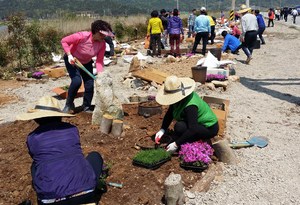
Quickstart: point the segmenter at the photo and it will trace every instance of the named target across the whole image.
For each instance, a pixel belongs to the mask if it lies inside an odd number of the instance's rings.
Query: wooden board
[[[132,75],[135,77],[141,78],[141,79],[152,82],[153,81],[159,84],[164,84],[162,83],[166,80],[164,79],[170,75],[167,73],[165,73],[156,69],[144,69],[142,70],[138,70],[133,72]]]

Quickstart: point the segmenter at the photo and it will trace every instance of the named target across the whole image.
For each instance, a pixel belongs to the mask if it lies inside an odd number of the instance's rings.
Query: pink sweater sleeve
[[[104,57],[106,45],[105,46],[105,41],[103,41],[101,47],[101,48],[97,56],[96,63],[96,64],[97,73],[99,73],[103,71],[104,63]]]
[[[82,37],[81,33],[79,32],[77,33],[75,33],[65,37],[61,40],[61,44],[65,52],[66,53],[70,52],[71,48],[76,44],[78,44],[78,43]]]

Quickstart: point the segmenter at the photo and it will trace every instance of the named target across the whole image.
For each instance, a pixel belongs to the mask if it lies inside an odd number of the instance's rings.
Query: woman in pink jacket
[[[94,80],[90,76],[80,69],[74,65],[74,58],[78,59],[90,73],[93,73],[93,62],[92,57],[97,56],[96,65],[97,73],[102,72],[104,63],[103,62],[105,50],[105,42],[104,38],[107,36],[114,36],[111,28],[110,24],[104,21],[100,20],[95,20],[91,25],[91,31],[78,32],[65,37],[61,41],[62,46],[65,52],[64,59],[67,70],[71,79],[71,83],[68,90],[68,95],[65,106],[62,112],[69,113],[74,113],[75,107],[74,103],[74,99],[80,87],[83,79],[85,91],[84,94],[82,107],[83,111],[91,111],[91,103],[93,96],[94,84]]]

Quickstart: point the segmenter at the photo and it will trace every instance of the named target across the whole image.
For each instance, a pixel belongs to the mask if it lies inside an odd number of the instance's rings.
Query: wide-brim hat
[[[185,77],[186,78],[179,78],[176,76],[168,76],[165,81],[164,83],[159,89],[156,96],[156,100],[159,104],[164,105],[170,105],[180,101],[189,95],[194,91],[196,82],[193,79]]]
[[[104,35],[107,36],[114,37],[115,36],[113,32],[109,31],[100,30],[99,32]]]
[[[251,10],[251,8],[246,6],[247,5],[243,4],[240,6],[240,10],[237,12],[241,14],[244,13],[245,13]]]
[[[26,113],[21,114],[17,116],[16,115],[17,120],[30,120],[47,117],[73,117],[74,115],[62,112],[59,106],[59,104],[58,100],[50,96],[45,96],[40,99],[39,100],[36,105],[35,108],[31,109]]]

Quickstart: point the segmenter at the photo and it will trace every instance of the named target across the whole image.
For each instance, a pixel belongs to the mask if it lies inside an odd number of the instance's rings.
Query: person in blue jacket
[[[257,19],[258,27],[258,34],[262,44],[265,44],[265,41],[262,35],[263,35],[265,28],[266,28],[263,16],[261,15],[259,10],[255,10],[255,14]]]
[[[226,52],[224,51],[229,50],[234,54],[238,54],[239,50],[242,46],[240,45],[242,44],[239,39],[238,39],[234,36],[227,33],[227,31],[223,31],[221,34],[224,38],[224,43],[222,48],[222,52]]]
[[[38,205],[74,205],[91,203],[96,202],[100,199],[101,191],[100,187],[101,183],[99,179],[102,173],[103,160],[101,156],[98,152],[91,152],[85,158],[81,148],[79,131],[77,127],[69,123],[62,121],[62,117],[71,117],[75,115],[64,113],[60,110],[58,99],[48,96],[40,98],[34,109],[27,113],[21,114],[17,116],[17,120],[33,120],[39,125],[27,136],[27,145],[30,156],[33,160],[31,168],[31,172],[34,190],[36,191],[38,199],[37,201]]]

